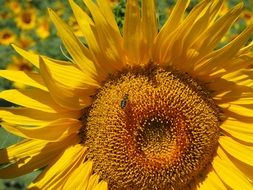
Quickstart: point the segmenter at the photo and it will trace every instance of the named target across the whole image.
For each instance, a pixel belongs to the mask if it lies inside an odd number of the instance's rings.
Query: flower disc
[[[210,93],[198,82],[185,73],[180,72],[171,68],[165,69],[149,65],[144,68],[137,68],[131,69],[114,77],[104,85],[100,92],[98,93],[94,102],[88,111],[87,116],[84,120],[81,133],[86,135],[81,137],[83,141],[89,148],[88,158],[94,161],[94,171],[102,176],[100,177],[108,182],[110,189],[181,189],[186,187],[195,177],[199,175],[212,160],[215,151],[218,145],[219,129],[220,122],[219,117],[219,110],[210,96]]]

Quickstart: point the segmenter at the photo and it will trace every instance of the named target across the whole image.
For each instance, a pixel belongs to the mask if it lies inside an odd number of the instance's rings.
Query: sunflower
[[[162,28],[158,31],[154,0],[144,1],[140,6],[137,0],[127,0],[124,28],[121,34],[106,0],[99,0],[95,3],[89,0],[83,0],[91,12],[91,17],[71,0],[69,1],[87,44],[82,44],[69,27],[50,9],[49,14],[58,31],[58,33],[71,57],[70,61],[62,61],[35,54],[14,46],[16,51],[38,68],[39,72],[35,73],[1,70],[0,75],[5,78],[23,83],[32,87],[21,90],[14,89],[2,91],[0,97],[21,106],[1,109],[2,128],[26,139],[0,151],[0,178],[11,178],[31,172],[39,168],[43,168],[42,172],[28,188],[33,189],[148,189],[240,189],[251,190],[253,186],[253,109],[252,105],[253,91],[252,69],[253,55],[251,51],[253,43],[246,43],[253,32],[253,25],[248,26],[242,33],[224,47],[217,48],[219,42],[242,11],[243,5],[239,4],[222,16],[218,16],[223,1],[213,0],[205,0],[196,5],[188,15],[184,17],[189,1],[179,0]]]
[[[8,45],[14,42],[16,38],[16,34],[11,30],[6,28],[6,29],[1,30],[0,33],[0,44],[4,45]]]
[[[16,22],[17,27],[23,30],[27,30],[32,29],[35,27],[36,23],[36,10],[32,8],[27,8],[25,9],[20,11],[18,15],[17,15],[15,20]]]
[[[241,15],[241,18],[245,20],[246,24],[248,25],[252,24],[253,20],[252,22],[253,17],[253,13],[252,12],[248,10],[244,10]]]
[[[9,0],[5,1],[5,6],[7,7],[15,14],[19,13],[21,11],[22,7],[19,1],[15,0]]]
[[[38,22],[38,27],[37,25],[36,32],[37,36],[41,38],[42,39],[43,39],[47,38],[50,34],[50,26],[47,18],[40,18]]]

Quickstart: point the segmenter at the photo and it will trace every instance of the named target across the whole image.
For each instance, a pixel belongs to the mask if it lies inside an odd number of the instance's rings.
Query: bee
[[[125,94],[122,99],[120,103],[121,110],[122,109],[124,109],[127,105],[129,95],[127,94]]]

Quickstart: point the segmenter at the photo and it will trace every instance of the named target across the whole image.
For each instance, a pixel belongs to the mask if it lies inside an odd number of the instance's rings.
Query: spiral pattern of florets
[[[144,68],[135,68],[119,75],[106,83],[96,97],[83,122],[82,134],[82,140],[85,145],[89,147],[89,152],[87,157],[94,161],[94,172],[100,175],[102,179],[106,180],[109,185],[109,189],[144,190],[157,189],[161,190],[170,189],[185,189],[194,178],[199,175],[212,160],[218,144],[219,130],[219,110],[212,99],[209,92],[202,85],[187,74],[183,73],[171,68],[162,68],[154,66],[147,66]]]

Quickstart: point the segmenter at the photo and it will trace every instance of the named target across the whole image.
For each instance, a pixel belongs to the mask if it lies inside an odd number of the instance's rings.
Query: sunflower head
[[[36,32],[37,36],[41,38],[42,39],[43,39],[47,38],[50,34],[50,24],[47,19],[48,18],[40,18],[38,21],[38,25],[36,29]]]
[[[34,65],[39,72],[1,71],[0,76],[26,84],[31,88],[5,90],[0,93],[0,97],[19,106],[14,108],[1,108],[0,113],[3,129],[27,139],[8,148],[0,150],[0,163],[5,164],[0,170],[0,177],[10,178],[27,173],[39,168],[44,168],[42,173],[28,188],[49,189],[76,189],[113,190],[188,189],[253,189],[253,171],[253,131],[252,127],[253,117],[252,99],[253,95],[252,65],[253,61],[252,43],[247,42],[253,32],[253,25],[250,25],[227,44],[221,47],[220,42],[242,11],[243,5],[239,4],[221,14],[223,1],[202,1],[187,14],[185,13],[190,1],[178,0],[168,19],[162,27],[158,29],[155,0],[144,1],[128,0],[126,4],[124,26],[121,34],[107,0],[83,0],[91,14],[82,10],[75,2],[71,0],[70,5],[83,36],[81,41],[72,29],[58,17],[56,13],[49,8],[50,18],[58,30],[58,34],[70,56],[69,61],[62,61],[35,54],[14,46],[15,50]],[[17,168],[14,173],[12,168]]]
[[[8,45],[14,42],[16,38],[16,35],[12,30],[8,29],[4,29],[0,31],[0,44],[4,45]]]
[[[16,20],[17,27],[18,27],[23,30],[27,30],[32,29],[35,27],[36,23],[36,10],[35,10],[32,8],[27,8],[22,10],[21,10],[16,17],[15,22]]]
[[[252,24],[253,20],[252,22],[253,17],[253,13],[252,12],[248,10],[244,10],[242,13],[241,18],[244,19],[244,20],[248,26],[249,25]]]
[[[104,85],[91,106],[87,119],[83,121],[83,126],[81,130],[81,137],[84,145],[90,147],[87,157],[94,161],[94,171],[102,176],[102,178],[109,182],[112,189],[124,189],[130,187],[134,187],[138,189],[152,189],[152,187],[157,187],[157,189],[165,189],[182,188],[203,171],[207,165],[211,163],[218,144],[220,119],[219,117],[220,113],[219,109],[210,96],[209,92],[198,82],[185,73],[173,69],[169,67],[165,69],[155,66],[153,62],[148,66],[137,68],[133,68],[124,73],[120,73]]]
[[[20,2],[16,0],[9,0],[5,1],[6,8],[7,7],[15,14],[19,13],[21,11],[22,7]]]

